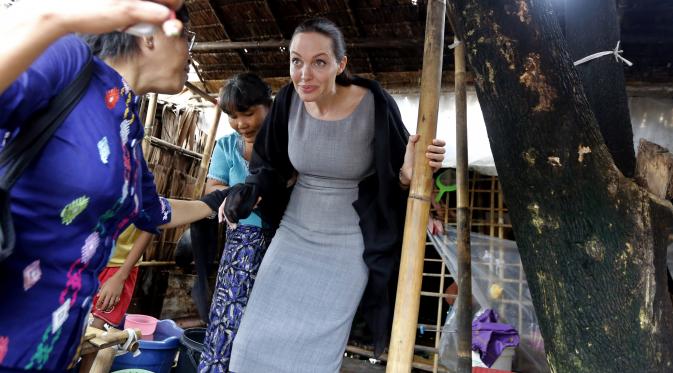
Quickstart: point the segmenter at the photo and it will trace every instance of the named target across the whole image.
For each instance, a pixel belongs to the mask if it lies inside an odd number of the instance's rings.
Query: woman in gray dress
[[[260,211],[267,221],[275,222],[279,225],[262,263],[232,350],[230,370],[237,373],[276,372],[338,372],[355,312],[361,300],[363,311],[376,340],[377,352],[381,352],[387,343],[395,278],[395,263],[399,259],[407,189],[411,178],[415,135],[410,142],[394,100],[374,81],[347,76],[346,68],[345,42],[339,29],[327,19],[311,19],[296,28],[290,46],[290,71],[292,83],[280,91],[256,141],[250,167],[251,175],[244,184],[233,186],[220,214],[231,224],[248,215],[261,196]],[[444,141],[434,139],[426,154],[431,167],[441,167]]]

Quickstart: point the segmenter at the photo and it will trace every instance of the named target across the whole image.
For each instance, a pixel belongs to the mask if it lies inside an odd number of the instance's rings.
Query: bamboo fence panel
[[[190,199],[194,192],[200,161],[200,155],[203,150],[206,135],[198,126],[200,110],[189,107],[178,107],[174,104],[158,101],[154,125],[147,132],[147,136],[154,141],[148,142],[146,157],[149,169],[153,172],[158,193],[163,196],[175,199]],[[172,261],[177,242],[187,227],[181,227],[170,229],[165,229],[146,252],[144,257],[144,261]]]

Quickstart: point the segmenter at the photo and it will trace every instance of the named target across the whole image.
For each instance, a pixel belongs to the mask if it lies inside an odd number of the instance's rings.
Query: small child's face
[[[252,141],[254,140],[269,110],[267,106],[261,104],[250,107],[246,112],[240,112],[236,111],[229,114],[229,123],[232,128],[241,135],[244,139]]]

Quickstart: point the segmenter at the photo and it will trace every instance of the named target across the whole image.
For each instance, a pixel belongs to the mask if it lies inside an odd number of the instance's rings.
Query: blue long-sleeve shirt
[[[170,220],[170,204],[157,195],[153,178],[144,160],[141,147],[143,129],[137,114],[137,98],[118,73],[98,58],[94,58],[93,74],[83,97],[11,190],[11,208],[16,234],[16,246],[13,254],[0,264],[0,368],[27,369],[62,371],[71,363],[79,344],[91,306],[91,301],[98,288],[98,273],[106,265],[116,238],[124,228],[133,223],[142,230],[152,231]],[[31,116],[38,112],[74,79],[88,58],[88,46],[77,37],[71,35],[62,38],[52,45],[10,86],[0,94],[0,135],[31,126]]]

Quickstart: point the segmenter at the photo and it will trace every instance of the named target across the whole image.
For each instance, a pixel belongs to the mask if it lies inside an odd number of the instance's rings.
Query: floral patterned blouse
[[[63,371],[73,363],[90,310],[93,297],[99,287],[98,274],[106,265],[117,237],[131,222],[143,230],[154,232],[158,226],[170,221],[171,213],[169,202],[157,195],[153,177],[146,166],[141,147],[143,129],[137,114],[138,99],[117,72],[94,56],[94,72],[84,96],[11,191],[11,207],[16,233],[16,246],[13,254],[0,264],[0,368],[57,371]],[[76,36],[70,34],[53,44],[13,84],[0,94],[0,139],[11,139],[12,134],[31,123],[30,117],[41,109],[74,79],[88,58],[88,46]]]

